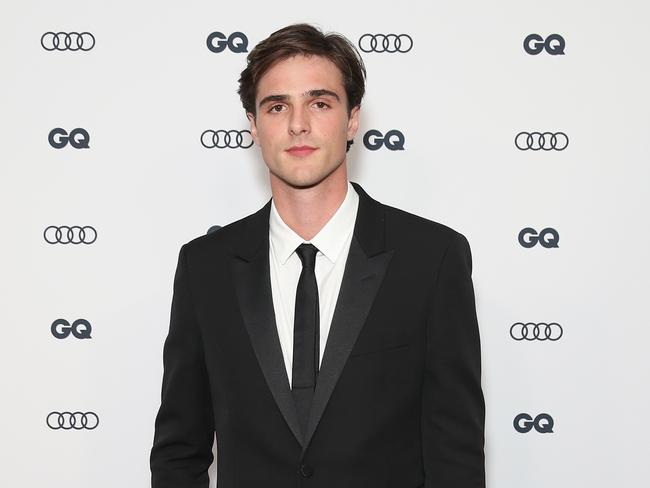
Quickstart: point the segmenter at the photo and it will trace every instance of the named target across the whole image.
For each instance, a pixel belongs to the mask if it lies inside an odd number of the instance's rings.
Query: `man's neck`
[[[302,188],[298,189],[290,186],[271,174],[271,187],[274,204],[281,218],[289,227],[306,241],[311,240],[325,225],[339,208],[346,196],[348,185],[346,166],[343,164],[320,183],[310,188]]]

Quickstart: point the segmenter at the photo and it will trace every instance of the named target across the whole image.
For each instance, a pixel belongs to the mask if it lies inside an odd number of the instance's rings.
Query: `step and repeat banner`
[[[148,459],[161,387],[163,342],[167,333],[174,271],[180,246],[193,238],[258,210],[270,197],[268,175],[235,90],[247,53],[270,33],[290,23],[305,22],[346,35],[359,49],[368,69],[367,94],[362,104],[361,127],[349,154],[350,177],[380,201],[449,225],[465,235],[471,244],[483,356],[483,382],[487,408],[486,445],[488,485],[493,488],[521,488],[638,486],[650,477],[647,415],[650,410],[648,343],[650,164],[650,57],[648,53],[649,3],[642,1],[461,1],[455,2],[333,1],[321,5],[279,0],[275,2],[27,0],[4,5],[0,31],[2,58],[0,133],[2,233],[1,322],[0,485],[15,488],[148,487]]]

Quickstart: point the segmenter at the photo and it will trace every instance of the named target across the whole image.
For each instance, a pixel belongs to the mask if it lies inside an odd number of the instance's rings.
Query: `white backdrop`
[[[205,41],[212,32],[243,32],[249,48],[285,24],[306,21],[345,35],[357,44],[364,34],[409,34],[414,46],[408,53],[362,53],[368,70],[367,94],[362,106],[362,126],[349,155],[350,176],[378,200],[446,224],[466,235],[472,247],[487,409],[487,480],[491,488],[517,488],[638,486],[650,477],[647,414],[650,410],[647,305],[649,273],[650,58],[647,44],[650,4],[642,1],[472,1],[442,2],[332,1],[321,5],[281,0],[276,2],[28,0],[4,4],[0,25],[2,72],[0,79],[0,202],[2,210],[1,330],[0,485],[9,487],[94,488],[149,486],[148,459],[161,386],[163,341],[167,332],[174,268],[181,243],[257,210],[270,196],[266,170],[257,149],[205,149],[198,138],[205,129],[248,129],[236,90],[246,53],[209,51]],[[47,51],[40,38],[48,32],[91,32],[96,42],[88,51]],[[520,131],[565,133],[570,141],[565,150],[519,150],[514,143]],[[564,332],[558,341],[513,340],[508,331],[515,322],[558,323]],[[98,238],[91,244],[48,244],[43,231],[51,226],[93,226]],[[46,424],[50,412],[94,412],[100,420],[96,429],[53,429]],[[362,135],[372,130],[399,130],[404,136],[404,150],[366,149]],[[92,327],[91,339],[57,338],[49,330],[56,319],[86,319]],[[560,237],[558,248],[520,246],[517,235],[525,228],[553,228]],[[51,147],[47,135],[55,128],[87,130],[90,148]],[[565,55],[525,52],[524,39],[535,32],[544,38],[557,33],[565,42]],[[554,419],[553,433],[517,432],[512,422],[519,413],[547,414]]]

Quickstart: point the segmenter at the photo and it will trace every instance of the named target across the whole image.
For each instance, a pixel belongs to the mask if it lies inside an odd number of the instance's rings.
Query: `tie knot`
[[[311,269],[315,269],[315,260],[318,249],[312,244],[302,243],[296,248],[296,252],[300,259],[304,268]]]

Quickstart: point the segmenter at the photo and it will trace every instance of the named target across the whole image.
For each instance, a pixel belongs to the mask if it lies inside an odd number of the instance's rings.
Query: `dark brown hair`
[[[311,25],[302,23],[290,25],[273,33],[267,38],[257,44],[247,57],[247,66],[241,73],[238,92],[245,111],[256,115],[256,107],[255,103],[258,83],[264,74],[277,62],[296,55],[314,56],[321,56],[327,59],[337,66],[342,75],[348,103],[348,116],[354,106],[360,105],[365,91],[365,83],[366,71],[363,61],[358,51],[350,41],[341,35],[333,33],[326,34]]]

